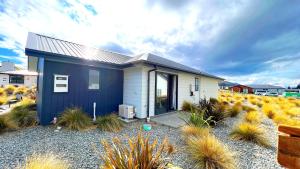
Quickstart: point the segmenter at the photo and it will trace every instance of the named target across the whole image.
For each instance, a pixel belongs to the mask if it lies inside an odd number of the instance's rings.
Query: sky
[[[296,86],[300,81],[300,1],[275,0],[271,1],[251,0],[188,0],[130,0],[124,1],[110,0],[0,0],[0,61],[7,60],[15,62],[19,66],[27,68],[27,58],[24,52],[28,32],[34,32],[86,45],[114,51],[133,56],[146,52],[150,52],[192,67],[224,78],[229,81],[244,84],[269,84],[285,86]]]

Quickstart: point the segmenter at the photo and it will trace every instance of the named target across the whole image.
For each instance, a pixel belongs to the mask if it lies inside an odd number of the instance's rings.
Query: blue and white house
[[[28,60],[29,70],[38,72],[37,89],[38,87],[38,114],[41,125],[49,124],[53,118],[58,116],[65,108],[74,106],[80,107],[92,117],[95,104],[96,115],[102,115],[117,111],[120,104],[133,105],[135,108],[136,117],[141,119],[180,109],[182,104],[185,100],[196,103],[202,98],[217,97],[218,91],[218,83],[223,79],[150,53],[141,54],[136,56],[129,56],[100,49],[93,48],[55,38],[33,33],[29,33],[25,50]]]

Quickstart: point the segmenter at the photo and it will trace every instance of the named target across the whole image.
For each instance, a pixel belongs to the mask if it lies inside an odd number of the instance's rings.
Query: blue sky
[[[35,32],[87,45],[111,50],[131,55],[147,52],[151,52],[193,67],[225,78],[231,81],[246,84],[260,83],[287,86],[293,86],[300,83],[300,1],[291,1],[277,0],[271,1],[249,0],[216,1],[176,0],[134,0],[122,1],[112,0],[108,1],[100,0],[55,0],[51,1],[35,0],[28,1],[18,0],[5,1],[0,0],[0,60],[10,60],[23,67],[27,67],[27,60],[24,51],[28,31]]]

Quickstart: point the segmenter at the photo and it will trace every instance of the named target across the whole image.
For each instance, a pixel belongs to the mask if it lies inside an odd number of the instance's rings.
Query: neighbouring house
[[[218,94],[218,83],[224,79],[192,68],[164,58],[150,53],[141,54],[133,57],[109,51],[88,47],[78,44],[34,33],[29,33],[25,52],[28,57],[30,70],[35,70],[38,72],[37,103],[38,115],[41,125],[49,124],[53,118],[58,116],[65,108],[75,106],[80,107],[92,117],[95,109],[96,115],[102,115],[112,112],[117,111],[120,104],[134,105],[137,118],[145,118],[180,109],[184,100],[189,101],[197,104],[201,98],[216,98]]]
[[[0,72],[9,71],[14,71],[18,69],[19,68],[16,68],[15,64],[13,62],[7,61],[2,61],[1,64],[0,68]]]
[[[37,74],[36,72],[32,72],[27,70],[17,70],[13,71],[8,71],[0,72],[0,86],[3,87],[7,85],[22,86],[31,87],[36,86],[37,80]]]
[[[227,81],[223,81],[218,84],[219,85],[219,89],[225,90],[229,90],[230,88],[231,87],[236,85],[240,85],[238,83],[234,83]]]
[[[234,92],[243,93],[248,94],[249,93],[253,93],[253,89],[251,87],[244,85],[239,84],[237,85],[236,85],[229,87],[229,91],[230,90]]]
[[[254,84],[250,85],[247,85],[253,89],[253,93],[255,93],[257,91],[261,91],[274,92],[278,92],[278,94],[282,94],[283,93],[285,88],[284,88],[280,86],[269,85],[267,84],[268,85],[264,84]]]

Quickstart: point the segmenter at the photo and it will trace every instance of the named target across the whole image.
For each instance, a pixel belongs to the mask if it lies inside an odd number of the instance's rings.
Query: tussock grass
[[[195,137],[199,138],[206,137],[210,134],[210,129],[208,128],[200,128],[200,127],[185,125],[187,126],[183,126],[181,129],[183,137],[186,139],[190,137]]]
[[[231,118],[232,117],[236,117],[242,110],[242,105],[239,103],[234,104],[230,109],[229,107],[228,114]]]
[[[260,123],[261,122],[261,118],[259,113],[256,111],[249,111],[251,112],[247,112],[245,115],[245,121],[251,123]]]
[[[236,140],[242,140],[249,141],[253,142],[262,146],[269,147],[270,145],[268,141],[265,136],[265,131],[257,125],[248,123],[247,122],[243,122],[234,127],[231,133],[230,134],[231,138],[235,139]]]
[[[236,163],[234,159],[234,154],[223,144],[214,136],[212,135],[208,135],[208,136],[200,138],[190,137],[187,142],[187,150],[190,155],[190,156],[194,163],[195,167],[195,168],[214,169],[232,169],[236,168]]]
[[[184,111],[190,112],[192,108],[195,108],[195,106],[191,103],[187,101],[184,101],[181,108],[183,112]]]
[[[103,131],[116,132],[120,131],[124,126],[124,124],[119,118],[116,114],[111,114],[103,116],[98,116],[96,120],[96,122],[97,128],[98,128]]]
[[[46,154],[34,154],[28,158],[26,159],[25,164],[22,165],[17,167],[17,169],[68,169],[72,166],[66,161],[61,159],[62,158],[58,156],[53,154],[54,153],[50,153]]]
[[[11,121],[6,117],[8,116],[2,115],[0,117],[0,134],[6,131],[12,130],[17,128],[17,126]]]
[[[67,129],[80,131],[88,129],[92,126],[92,119],[84,112],[79,108],[67,108],[61,115],[58,120],[58,125],[61,125],[67,128]]]
[[[6,87],[5,85],[4,91],[5,91],[7,95],[9,95],[13,94],[16,89],[16,87],[12,85],[7,85]]]
[[[250,112],[251,111],[255,111],[256,109],[254,107],[245,105],[242,105],[242,109],[245,111]]]
[[[14,91],[14,94],[23,94],[27,93],[28,89],[28,88],[24,86],[19,86],[21,87],[17,87]]]
[[[273,104],[264,104],[262,108],[262,110],[268,118],[273,119],[276,114],[276,110],[275,110],[277,106]],[[277,110],[278,112],[278,109]]]
[[[118,138],[114,138],[111,145],[107,140],[102,140],[102,144],[106,153],[99,152],[100,157],[105,162],[101,168],[106,169],[132,169],[136,168],[141,169],[161,169],[165,167],[167,163],[166,159],[175,151],[173,145],[169,144],[168,140],[164,139],[160,145],[156,139],[151,143],[149,136],[143,136],[140,131],[137,137],[132,138],[128,139],[128,145],[126,144]]]

